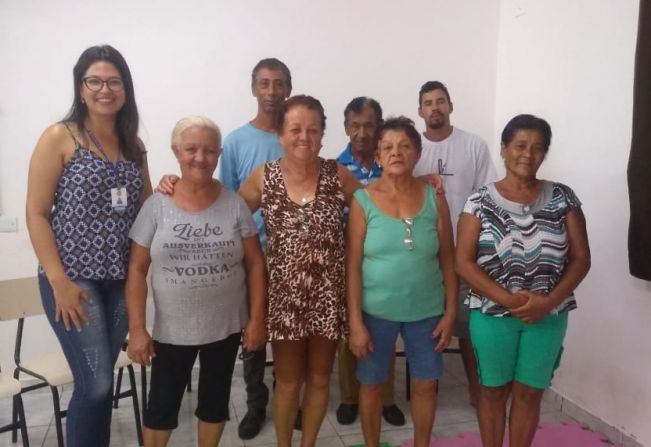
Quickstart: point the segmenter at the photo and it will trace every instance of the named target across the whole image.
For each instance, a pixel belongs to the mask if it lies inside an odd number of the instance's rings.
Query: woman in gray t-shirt
[[[244,348],[253,351],[264,343],[264,320],[266,296],[265,267],[255,224],[243,199],[212,178],[220,154],[221,136],[218,128],[209,118],[189,117],[178,121],[172,135],[172,148],[181,168],[181,176],[171,196],[156,193],[145,202],[130,232],[132,243],[126,289],[130,336],[128,354],[135,362],[152,366],[150,395],[144,418],[146,444],[165,445],[178,421],[178,413],[185,386],[197,355],[200,359],[199,393],[197,410],[199,438],[217,444],[228,416],[228,406],[233,369],[242,331]],[[147,286],[146,276],[150,267],[155,309],[153,335],[148,334],[145,323]]]

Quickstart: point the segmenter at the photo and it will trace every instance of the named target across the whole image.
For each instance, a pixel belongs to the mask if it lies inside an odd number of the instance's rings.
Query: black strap
[[[66,122],[62,122],[62,123],[69,133],[75,143],[75,147],[77,148],[82,147],[82,145],[78,140],[68,125],[68,123]]]

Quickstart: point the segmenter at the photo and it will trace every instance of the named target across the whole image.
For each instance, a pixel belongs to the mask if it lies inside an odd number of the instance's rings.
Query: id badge
[[[116,211],[124,211],[128,204],[128,200],[127,191],[125,186],[121,186],[117,187],[111,188],[111,194],[112,208]]]

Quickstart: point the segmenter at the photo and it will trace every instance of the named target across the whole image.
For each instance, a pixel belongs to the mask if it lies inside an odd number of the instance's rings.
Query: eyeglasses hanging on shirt
[[[404,243],[408,251],[413,251],[414,247],[413,234],[413,218],[406,218],[401,220],[405,223],[406,232],[404,240]]]

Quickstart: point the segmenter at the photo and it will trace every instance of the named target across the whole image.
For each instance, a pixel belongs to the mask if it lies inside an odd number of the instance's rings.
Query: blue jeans
[[[380,384],[386,381],[391,361],[394,357],[396,340],[399,334],[403,339],[407,361],[409,366],[412,379],[425,380],[438,380],[443,374],[443,362],[442,353],[434,351],[440,337],[432,338],[432,333],[440,320],[440,316],[429,317],[419,321],[409,322],[397,322],[379,318],[363,312],[363,320],[374,346],[374,351],[368,353],[367,358],[357,360],[357,380],[363,384]]]
[[[62,321],[55,322],[56,308],[52,287],[45,276],[39,274],[39,284],[43,306],[48,319],[61,345],[74,377],[74,390],[68,407],[66,421],[66,447],[89,446],[108,447],[110,442],[111,408],[114,366],[128,330],[128,322],[124,297],[125,280],[104,280],[98,281],[81,279],[73,281],[88,294],[91,303],[83,303],[89,318],[89,324],[83,325],[80,332],[73,327],[67,332]]]

